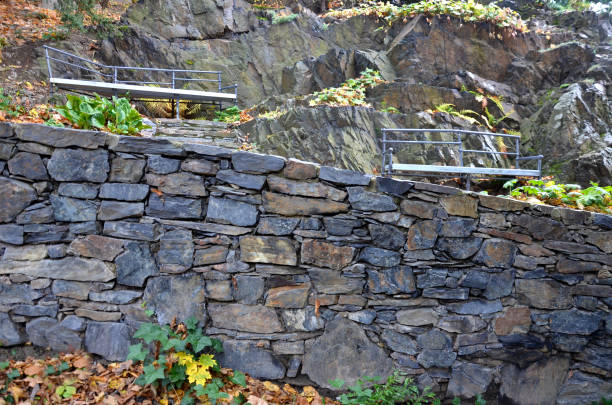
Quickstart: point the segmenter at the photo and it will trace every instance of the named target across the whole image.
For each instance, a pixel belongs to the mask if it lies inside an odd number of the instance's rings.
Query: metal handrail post
[[[391,175],[393,172],[392,162],[393,158],[393,147],[389,148],[389,162],[388,166],[389,172],[387,172]]]
[[[457,142],[459,142],[459,156],[460,166],[463,167],[464,165],[464,151],[462,143],[462,135],[461,133],[457,133]]]
[[[48,71],[49,77],[49,81],[50,95],[53,95],[53,86],[52,81],[51,81],[53,77],[52,74],[52,70],[50,62],[48,49],[49,48],[45,47],[45,52],[46,60]]]
[[[235,98],[234,101],[234,105],[238,106],[237,105],[237,103],[238,89],[237,91],[238,87],[238,85],[236,82],[234,85]]]
[[[382,133],[383,137],[382,142],[382,152],[383,150],[382,157],[382,167],[381,165],[382,170],[382,174],[385,175],[386,173],[386,163],[385,159],[386,155],[386,132],[383,128]]]
[[[515,143],[516,158],[515,161],[516,162],[515,164],[517,170],[519,167],[519,146],[520,148],[519,138],[516,138]]]
[[[220,93],[222,89],[222,85],[221,72],[218,72],[217,75],[218,86],[218,90]]]
[[[118,73],[117,68],[115,65],[113,68],[113,83],[117,83],[117,79]]]

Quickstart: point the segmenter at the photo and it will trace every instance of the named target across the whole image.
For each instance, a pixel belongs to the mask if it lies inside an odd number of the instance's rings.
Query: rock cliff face
[[[4,122],[0,127],[0,343],[4,347],[31,343],[61,351],[83,348],[114,362],[126,358],[131,335],[141,322],[149,321],[144,304],[160,324],[195,317],[208,335],[223,339],[224,353],[217,357],[221,365],[236,368],[257,377],[330,387],[329,380],[341,378],[351,384],[363,376],[386,376],[398,368],[446,398],[484,395],[490,404],[587,404],[611,393],[612,351],[612,216],[540,205],[457,190],[449,187],[378,177],[282,157],[238,151],[178,138],[150,139]]]

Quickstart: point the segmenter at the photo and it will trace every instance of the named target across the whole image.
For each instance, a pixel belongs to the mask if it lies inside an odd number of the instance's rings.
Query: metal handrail
[[[541,171],[543,155],[530,156],[524,157],[520,156],[520,135],[503,134],[488,132],[474,131],[455,129],[429,129],[407,128],[382,128],[382,173],[391,175],[393,171],[393,147],[387,147],[391,144],[433,144],[458,145],[459,149],[459,166],[464,167],[464,153],[476,153],[496,155],[503,155],[514,156],[516,169],[519,169],[519,161],[528,160],[538,160],[538,171],[541,176]],[[486,150],[463,149],[463,135],[470,135],[487,136],[507,138],[513,139],[515,144],[515,152],[488,151]],[[387,139],[387,134],[392,132],[413,133],[417,134],[422,133],[449,133],[455,135],[455,141],[437,141],[399,140]]]

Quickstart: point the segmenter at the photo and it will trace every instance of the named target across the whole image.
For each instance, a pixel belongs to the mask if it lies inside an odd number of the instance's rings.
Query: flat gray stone
[[[0,241],[6,243],[17,245],[23,244],[24,240],[24,227],[20,225],[6,224],[8,225],[0,225]]]
[[[81,350],[82,346],[82,339],[79,333],[64,327],[60,324],[56,324],[47,331],[45,335],[49,346],[53,350],[60,352],[75,352]]]
[[[469,314],[473,315],[486,314],[490,314],[500,312],[503,310],[502,303],[498,300],[491,301],[479,300],[473,300],[468,302],[448,304],[447,307],[450,311],[460,314]]]
[[[367,269],[368,279],[368,290],[372,293],[380,293],[391,294],[412,293],[416,292],[416,288],[415,279],[411,268],[407,266],[400,266],[378,271],[369,269]]]
[[[157,262],[161,265],[179,265],[185,269],[190,268],[193,262],[194,248],[191,231],[187,230],[174,230],[164,234],[160,239],[159,250],[157,254]]]
[[[570,362],[568,358],[560,355],[545,358],[531,364],[523,370],[519,369],[516,365],[507,363],[502,366],[501,374],[500,398],[511,403],[516,403],[530,405],[554,405],[559,403],[556,400],[559,392],[566,377]],[[577,404],[583,402],[574,402],[571,404]]]
[[[446,299],[457,300],[467,300],[470,291],[466,288],[424,288],[421,296],[428,298]]]
[[[142,296],[142,292],[138,291],[122,290],[106,290],[108,291],[97,292],[93,292],[89,293],[89,298],[91,301],[102,302],[119,305],[128,304],[133,302]]]
[[[313,307],[306,307],[308,308],[294,309],[290,309],[282,311],[281,316],[288,331],[311,332],[322,330],[325,326],[325,321],[323,317],[316,315]]]
[[[113,261],[123,250],[124,241],[99,235],[87,235],[87,236],[74,239],[69,247],[69,251],[78,255],[86,257],[91,257],[107,261]]]
[[[218,222],[240,226],[250,226],[255,225],[257,221],[258,213],[256,206],[246,203],[230,199],[212,197],[209,199],[207,211],[206,219],[214,222]]]
[[[300,221],[299,218],[273,217],[261,217],[257,229],[257,233],[259,234],[280,236],[285,235],[290,235],[294,230],[297,226]]]
[[[248,152],[238,151],[231,154],[232,165],[236,171],[243,172],[261,174],[272,172],[276,172],[282,170],[285,164],[285,159],[281,157],[268,155],[264,155]]]
[[[115,274],[111,266],[100,260],[96,259],[86,259],[78,257],[68,257],[58,260],[22,261],[10,261],[0,262],[0,274],[24,274],[32,277],[81,281],[99,281],[104,282],[109,281],[115,278]]]
[[[242,173],[231,170],[221,170],[216,174],[216,178],[226,183],[233,184],[244,188],[256,190],[261,190],[266,181],[266,177],[265,176]]]
[[[418,353],[416,341],[409,336],[405,334],[400,333],[387,329],[382,332],[381,337],[382,341],[386,344],[388,348],[395,352],[407,354],[411,355],[415,355]]]
[[[337,184],[351,186],[365,186],[369,185],[370,181],[370,176],[364,175],[364,174],[348,170],[338,169],[333,167],[325,166],[321,166],[319,174],[319,179],[327,181]]]
[[[158,273],[157,266],[151,254],[148,243],[138,242],[129,242],[124,245],[125,252],[118,256],[115,261],[117,276],[117,282],[120,284],[135,287],[143,287],[147,278]]]
[[[500,273],[492,273],[489,278],[488,284],[483,293],[483,296],[489,300],[491,300],[507,296],[511,294],[514,283],[515,270],[505,270]]]
[[[478,317],[470,315],[451,315],[440,318],[436,326],[440,329],[453,333],[474,333],[486,327],[487,323]]]
[[[365,211],[383,212],[388,211],[393,211],[398,209],[398,207],[390,196],[375,193],[367,191],[362,187],[348,187],[349,201],[353,209]]]
[[[435,246],[438,249],[449,254],[453,258],[463,260],[472,256],[478,252],[482,244],[483,239],[475,237],[453,238],[444,237],[438,239]]]
[[[149,279],[144,294],[144,301],[147,302],[148,308],[154,310],[157,317],[157,321],[161,324],[168,324],[176,317],[177,320],[186,320],[191,317],[195,318],[203,324],[207,322],[206,310],[204,280],[202,276],[198,274],[182,274],[184,275],[162,276]]]
[[[111,201],[105,200],[101,202],[98,214],[98,220],[106,221],[122,219],[132,217],[141,217],[144,213],[144,203],[140,202],[135,203],[120,201]]]
[[[369,247],[364,248],[359,256],[359,260],[370,264],[375,266],[384,267],[390,267],[397,266],[400,262],[401,256],[398,252],[374,247],[367,246]]]
[[[600,379],[593,375],[584,373],[580,371],[575,371],[562,386],[557,397],[556,405],[566,405],[585,404],[598,403],[602,397],[606,397],[612,390],[612,381]]]
[[[462,237],[467,237],[471,235],[471,233],[475,231],[477,227],[477,221],[473,219],[467,218],[450,218],[445,220],[440,231],[440,236],[457,238]]]
[[[310,277],[317,291],[322,294],[361,294],[362,292],[365,281],[360,278],[348,277],[342,276],[340,272],[335,270],[318,268],[310,268],[308,271]]]
[[[147,161],[147,166],[148,170],[154,173],[161,174],[166,174],[173,173],[179,170],[181,162],[180,160],[167,158],[157,155],[149,155]]]
[[[139,159],[116,157],[112,160],[111,169],[109,177],[109,181],[113,182],[128,183],[137,183],[142,179],[144,167],[146,163],[144,159]]]
[[[8,347],[22,344],[26,341],[24,337],[19,330],[17,326],[11,320],[7,313],[0,312],[0,345],[3,347]]]
[[[103,199],[111,199],[123,201],[141,201],[145,199],[149,191],[149,186],[144,184],[111,183],[106,183],[101,186],[100,190],[99,197]]]
[[[244,372],[255,378],[268,379],[282,379],[285,375],[285,367],[271,352],[258,347],[256,343],[247,341],[227,340],[223,343],[224,352],[215,356],[221,366]]]
[[[37,198],[37,192],[28,184],[17,180],[1,177],[0,178],[0,201],[0,222],[10,222],[14,220],[17,215],[33,201]]]
[[[92,150],[92,151],[77,149],[56,149],[47,164],[47,169],[50,176],[57,181],[67,181],[76,182],[83,181],[88,182],[101,183],[107,180],[109,169],[108,152],[104,150]]]
[[[458,397],[468,399],[473,398],[485,392],[489,386],[492,380],[494,370],[488,367],[484,367],[480,364],[468,363],[460,363],[453,366],[450,380],[447,391],[447,396],[452,397]]]
[[[370,341],[363,330],[355,323],[343,318],[337,318],[327,324],[324,334],[318,338],[304,356],[302,372],[318,385],[330,389],[336,389],[331,386],[330,381],[339,378],[352,385],[365,375],[372,376],[378,376],[384,379],[392,372],[393,362],[382,349]]]
[[[81,222],[94,221],[96,220],[98,205],[96,202],[52,195],[49,198],[52,205],[55,220],[61,222]]]
[[[63,148],[71,146],[75,146],[90,149],[95,149],[101,146],[105,145],[107,134],[103,132],[97,131],[79,130],[68,128],[57,128],[39,124],[22,124],[15,127],[15,133],[18,139],[25,141],[29,141],[58,148]]]
[[[104,223],[104,229],[103,231],[104,235],[120,238],[149,241],[153,241],[157,239],[158,233],[156,225],[152,224],[132,222],[110,222],[108,221]]]
[[[181,195],[195,197],[204,197],[208,195],[202,177],[188,172],[179,172],[165,175],[149,174],[145,176],[146,181],[149,185],[157,187],[162,192],[165,194]]]
[[[552,312],[550,326],[551,331],[561,333],[583,335],[590,335],[598,329],[603,317],[600,314],[582,311],[575,309]]]
[[[372,238],[372,242],[379,247],[392,250],[398,250],[402,248],[406,241],[406,235],[396,227],[389,225],[369,224],[368,229]]]
[[[194,173],[212,176],[216,175],[219,169],[219,164],[205,159],[191,159],[181,162],[181,170],[188,171]]]
[[[39,317],[43,316],[55,318],[58,312],[59,307],[56,303],[55,305],[17,305],[12,308],[12,313],[15,315],[21,315],[31,317]]]
[[[59,324],[64,328],[75,331],[85,331],[87,323],[85,319],[74,315],[67,315]]]
[[[44,347],[48,347],[49,343],[47,339],[47,333],[50,329],[58,324],[58,321],[55,319],[47,317],[41,317],[33,319],[26,324],[26,331],[29,341],[34,345]]]
[[[425,273],[417,275],[417,287],[421,289],[435,287],[443,287],[446,285],[446,281],[448,274],[448,270],[444,269],[426,269]]]
[[[84,199],[93,199],[98,196],[99,186],[90,184],[82,183],[60,183],[58,190],[58,194],[63,196]]]
[[[236,284],[234,293],[234,297],[237,302],[244,304],[255,304],[263,296],[265,285],[265,280],[261,277],[242,275],[235,276]]]
[[[109,137],[107,144],[110,150],[121,152],[145,154],[151,154],[173,156],[182,156],[185,154],[180,145],[178,145],[166,139],[154,138],[146,138],[130,136],[118,136],[114,135]]]
[[[53,294],[59,297],[63,297],[80,300],[87,300],[91,289],[92,288],[91,283],[87,282],[70,281],[62,280],[55,280],[52,285],[52,290]]]
[[[228,304],[221,304],[211,303],[208,308],[214,327],[257,333],[272,333],[281,332],[284,330],[274,309],[269,307],[258,305]]]
[[[234,150],[217,146],[198,143],[188,143],[183,145],[183,149],[187,152],[193,152],[200,155],[216,157],[223,158],[228,158],[233,154]]]
[[[160,218],[171,219],[200,219],[202,215],[202,201],[199,199],[195,199],[179,197],[164,196],[163,200],[156,193],[151,193],[146,211],[147,215]]]
[[[94,322],[90,321],[87,325],[85,336],[85,345],[87,352],[97,354],[110,361],[123,361],[127,356],[129,351],[131,331],[128,325],[122,323],[104,322]]]
[[[8,166],[9,170],[12,175],[22,176],[31,180],[47,180],[48,178],[47,171],[43,162],[39,155],[25,152],[17,152],[8,162]]]

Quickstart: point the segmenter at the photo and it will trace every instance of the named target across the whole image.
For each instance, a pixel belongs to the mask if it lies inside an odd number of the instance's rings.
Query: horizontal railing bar
[[[165,82],[145,81],[131,81],[121,80],[117,80],[116,83],[123,83],[146,84],[153,84],[168,85],[172,85],[172,83],[170,82]]]
[[[538,160],[543,158],[545,156],[541,155],[534,155],[536,156],[519,157],[516,159],[521,160]]]
[[[463,152],[479,153],[486,154],[490,154],[509,155],[517,155],[517,152],[499,152],[495,151],[475,150],[471,150],[463,149]]]
[[[80,60],[105,68],[110,67],[103,64],[96,62],[90,60],[76,55],[62,50],[45,45],[43,45],[43,47],[49,50],[62,54],[73,57]]]
[[[397,128],[383,128],[382,131],[385,132],[419,132],[423,133],[427,132],[434,133],[445,133],[443,132],[470,134],[488,136],[494,136],[512,138],[521,138],[517,135],[503,134],[495,133],[463,130],[453,129],[419,129]]]
[[[49,59],[63,64],[87,71],[106,77],[112,77],[112,75],[110,74],[105,74],[96,70],[91,69],[81,65],[76,64],[62,60],[51,57],[49,57]]]
[[[218,79],[205,79],[193,78],[189,78],[175,77],[175,80],[188,81],[192,81],[211,82],[218,82]]]
[[[412,141],[392,140],[387,140],[384,142],[389,143],[397,143],[418,144],[450,144],[461,145],[461,142],[453,141]]]
[[[218,90],[222,90],[232,88],[236,88],[239,86],[236,84],[232,84],[234,85],[224,86],[226,87],[222,87]]]
[[[118,66],[106,66],[104,67],[120,70],[132,70],[153,71],[175,73],[191,73],[212,74],[216,74],[223,73],[220,71],[208,71],[192,70],[178,69],[156,68],[140,67]]]

